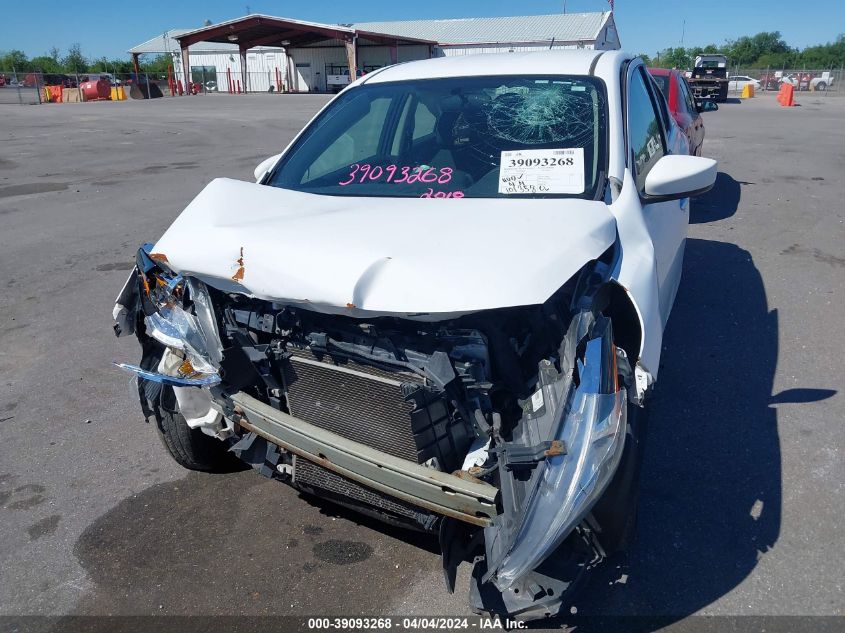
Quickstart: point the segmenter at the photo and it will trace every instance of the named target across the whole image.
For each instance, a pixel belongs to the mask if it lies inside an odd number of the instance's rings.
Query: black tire
[[[827,89],[827,84],[824,82],[820,82],[816,85],[815,90],[818,91],[826,91]]]
[[[617,470],[606,491],[593,508],[592,515],[602,528],[598,539],[608,556],[627,551],[635,537],[640,493],[639,481],[647,432],[647,410],[628,403],[628,423],[625,447]]]
[[[163,444],[175,461],[186,469],[207,472],[217,473],[234,472],[248,467],[228,451],[227,444],[204,433],[199,429],[190,428],[184,418],[176,409],[175,397],[171,388],[165,387],[162,392],[162,404],[153,404],[152,408],[157,424],[158,434]]]

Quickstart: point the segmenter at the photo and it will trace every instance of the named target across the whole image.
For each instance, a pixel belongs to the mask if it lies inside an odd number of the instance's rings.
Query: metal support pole
[[[182,66],[185,94],[189,95],[191,94],[190,85],[190,55],[187,47],[183,46],[181,49]]]
[[[346,55],[349,68],[350,83],[355,81],[357,78],[357,43],[353,36],[353,39],[345,41]]]
[[[239,48],[240,56],[241,70],[243,89],[245,95],[248,91],[248,84],[247,61],[247,50],[241,46]]]

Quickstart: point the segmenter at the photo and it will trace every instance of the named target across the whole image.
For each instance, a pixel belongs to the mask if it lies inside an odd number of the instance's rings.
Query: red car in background
[[[700,106],[696,104],[686,80],[681,72],[673,69],[649,68],[648,70],[666,99],[671,113],[679,127],[683,130],[689,141],[690,155],[701,156],[705,131],[703,119],[700,112],[705,109],[717,109],[716,103],[705,102]]]

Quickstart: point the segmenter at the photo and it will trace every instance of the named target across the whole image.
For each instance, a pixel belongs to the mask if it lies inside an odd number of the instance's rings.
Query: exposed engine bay
[[[543,304],[481,311],[445,320],[416,321],[395,317],[354,318],[253,298],[174,271],[148,247],[139,251],[135,267],[114,308],[118,336],[135,332],[144,350],[140,365],[119,365],[136,374],[144,414],[154,418],[165,400],[174,399],[188,426],[220,441],[223,447],[267,476],[399,526],[439,534],[447,589],[453,592],[457,566],[465,561],[474,565],[470,601],[476,610],[530,619],[556,614],[582,572],[624,541],[631,500],[626,498],[629,480],[636,475],[630,452],[638,449],[632,412],[639,396],[633,369],[638,342],[629,330],[612,331],[620,316],[619,287],[608,281],[612,252],[592,261]]]

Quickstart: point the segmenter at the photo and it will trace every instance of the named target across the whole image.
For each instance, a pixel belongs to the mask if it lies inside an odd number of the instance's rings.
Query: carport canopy
[[[403,44],[420,44],[429,46],[429,56],[436,42],[420,39],[360,30],[341,25],[324,24],[258,14],[252,14],[244,17],[205,27],[176,36],[180,44],[185,85],[190,85],[189,46],[201,42],[212,42],[237,44],[240,52],[242,80],[246,91],[247,81],[246,51],[257,46],[283,47],[286,51],[291,48],[302,47],[326,41],[338,41],[344,44],[351,77],[357,75],[357,43],[359,38],[389,46],[391,63],[398,62],[398,45]]]

